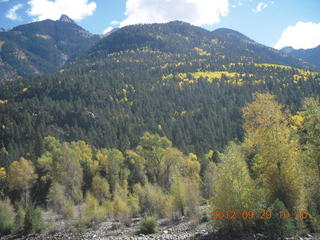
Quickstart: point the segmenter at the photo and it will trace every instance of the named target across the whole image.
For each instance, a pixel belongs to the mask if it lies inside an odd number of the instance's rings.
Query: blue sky
[[[320,0],[0,0],[0,27],[8,29],[18,25],[38,20],[51,19],[56,20],[63,12],[75,20],[79,25],[91,32],[100,34],[110,28],[137,23],[165,22],[173,20],[183,20],[210,30],[222,27],[230,28],[238,31],[258,42],[269,46],[279,48],[289,45],[295,48],[310,48],[320,45]]]

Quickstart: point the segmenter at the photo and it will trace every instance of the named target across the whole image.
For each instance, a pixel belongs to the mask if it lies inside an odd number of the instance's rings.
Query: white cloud
[[[112,25],[119,25],[121,23],[119,21],[115,20],[114,20],[109,23]]]
[[[241,6],[244,4],[239,0],[235,1],[232,5],[232,8],[236,8]]]
[[[277,49],[280,49],[287,46],[290,46],[296,49],[300,49],[301,48],[305,49],[317,47],[320,43],[320,23],[304,22],[299,22],[301,21],[297,22],[295,26],[290,26],[288,27],[283,31],[281,36],[277,43],[273,46]]]
[[[262,11],[264,9],[268,7],[268,5],[267,4],[263,2],[259,2],[255,9],[253,9],[253,12],[258,13]]]
[[[113,27],[110,26],[106,28],[103,32],[103,34],[106,34],[113,30]]]
[[[6,18],[13,20],[13,21],[20,20],[20,18],[17,14],[17,11],[23,7],[23,4],[17,4],[15,5],[11,8],[10,8],[6,14]]]
[[[38,21],[47,19],[58,20],[63,13],[67,15],[74,20],[81,20],[86,17],[92,15],[96,8],[96,2],[88,2],[88,0],[52,0],[54,1],[46,0],[31,0],[27,3],[30,5],[30,9],[27,12],[29,16],[33,16]]]
[[[2,3],[6,2],[9,2],[9,0],[0,0],[0,2],[4,2]]]
[[[198,26],[205,25],[211,25],[219,22],[221,16],[226,16],[229,12],[229,4],[228,0],[158,0],[127,0],[126,5],[126,13],[125,11],[126,18],[120,23],[120,27],[131,24],[142,23],[166,22],[176,20],[182,20]]]

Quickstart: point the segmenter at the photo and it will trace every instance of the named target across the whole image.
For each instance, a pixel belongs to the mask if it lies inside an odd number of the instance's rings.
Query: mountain
[[[248,62],[271,63],[280,64],[309,69],[315,69],[315,67],[303,61],[274,49],[257,43],[240,33],[233,30],[221,28],[211,32],[201,28],[190,25],[190,24],[178,21],[174,21],[167,24],[136,25],[125,27],[110,35],[110,37],[104,39],[96,45],[89,51],[88,55],[84,55],[83,58],[87,58],[93,56],[97,59],[102,52],[102,56],[107,53],[135,49],[148,46],[151,50],[160,50],[165,52],[180,53],[189,53],[194,48],[200,48],[212,55],[211,59],[215,61],[222,56],[224,56],[224,62]]]
[[[319,68],[320,68],[320,44],[319,46],[314,48],[308,49],[299,49],[297,50],[291,47],[286,47],[281,49],[281,51],[285,53],[301,59]]]
[[[16,27],[9,31],[5,32],[0,32],[0,59],[1,69],[0,82],[4,80],[11,80],[23,77],[33,76],[56,71],[60,68],[68,61],[76,58],[96,43],[101,37],[88,32],[79,26],[71,19],[64,14],[58,21],[46,20],[23,25]]]
[[[63,16],[62,14],[59,20],[61,22],[73,23],[74,25],[74,21],[66,15],[63,14]]]
[[[140,137],[146,131],[166,136],[173,140],[174,145],[186,152],[207,153],[209,149],[222,150],[229,141],[243,139],[241,109],[247,102],[252,101],[252,94],[256,92],[269,92],[277,96],[278,101],[289,106],[292,113],[298,110],[304,97],[317,96],[320,91],[320,80],[319,73],[311,70],[312,66],[303,61],[276,50],[257,43],[238,32],[228,29],[219,29],[211,32],[183,22],[176,21],[164,24],[145,24],[123,27],[105,37],[78,58],[71,61],[56,73],[36,77],[32,79],[9,82],[0,86],[0,150],[2,146],[10,152],[9,161],[27,153],[35,157],[40,150],[42,137],[50,135],[65,141],[84,140],[93,146],[101,148],[111,148],[128,149],[137,145]]]
[[[283,53],[289,54],[294,51],[296,50],[292,47],[288,46],[283,48],[279,51],[285,52]]]

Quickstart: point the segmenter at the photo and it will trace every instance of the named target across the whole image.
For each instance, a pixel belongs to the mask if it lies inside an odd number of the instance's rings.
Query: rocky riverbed
[[[44,232],[40,234],[33,234],[25,236],[13,235],[0,238],[4,240],[96,240],[172,240],[184,240],[188,239],[197,240],[233,240],[237,239],[246,240],[266,240],[266,236],[262,234],[253,234],[249,236],[245,236],[241,237],[232,235],[227,233],[210,233],[211,226],[209,222],[200,223],[195,225],[189,219],[181,219],[178,221],[174,222],[164,219],[159,221],[159,227],[157,233],[147,235],[139,234],[139,225],[140,219],[133,219],[131,226],[124,226],[116,221],[109,221],[94,225],[86,229],[68,227],[64,229]],[[320,236],[310,235],[304,237],[289,238],[286,240],[320,240]]]
[[[116,221],[110,221],[97,224],[87,229],[82,229],[71,227],[58,231],[52,231],[39,234],[34,234],[25,236],[13,235],[0,238],[6,240],[17,239],[22,240],[26,239],[35,240],[56,240],[60,239],[77,240],[89,240],[93,239],[106,240],[116,240],[120,239],[125,240],[141,240],[158,239],[169,240],[178,239],[182,240],[187,239],[194,239],[208,234],[210,227],[209,223],[203,223],[195,225],[190,221],[186,219],[182,219],[176,222],[169,221],[164,219],[159,221],[159,227],[157,233],[147,235],[139,234],[139,225],[140,219],[133,219],[131,226],[124,226]]]

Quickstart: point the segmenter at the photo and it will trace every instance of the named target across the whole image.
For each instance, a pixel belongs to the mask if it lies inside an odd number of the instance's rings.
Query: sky
[[[167,22],[175,20],[185,21],[211,31],[220,27],[229,28],[238,31],[252,39],[265,45],[279,49],[286,46],[290,46],[296,49],[302,48],[307,49],[320,45],[320,0],[0,0],[0,27],[7,30],[19,25],[47,19],[58,20],[63,13],[75,20],[78,25],[91,32],[97,34],[105,33],[116,27],[121,27],[132,24],[142,23]]]

